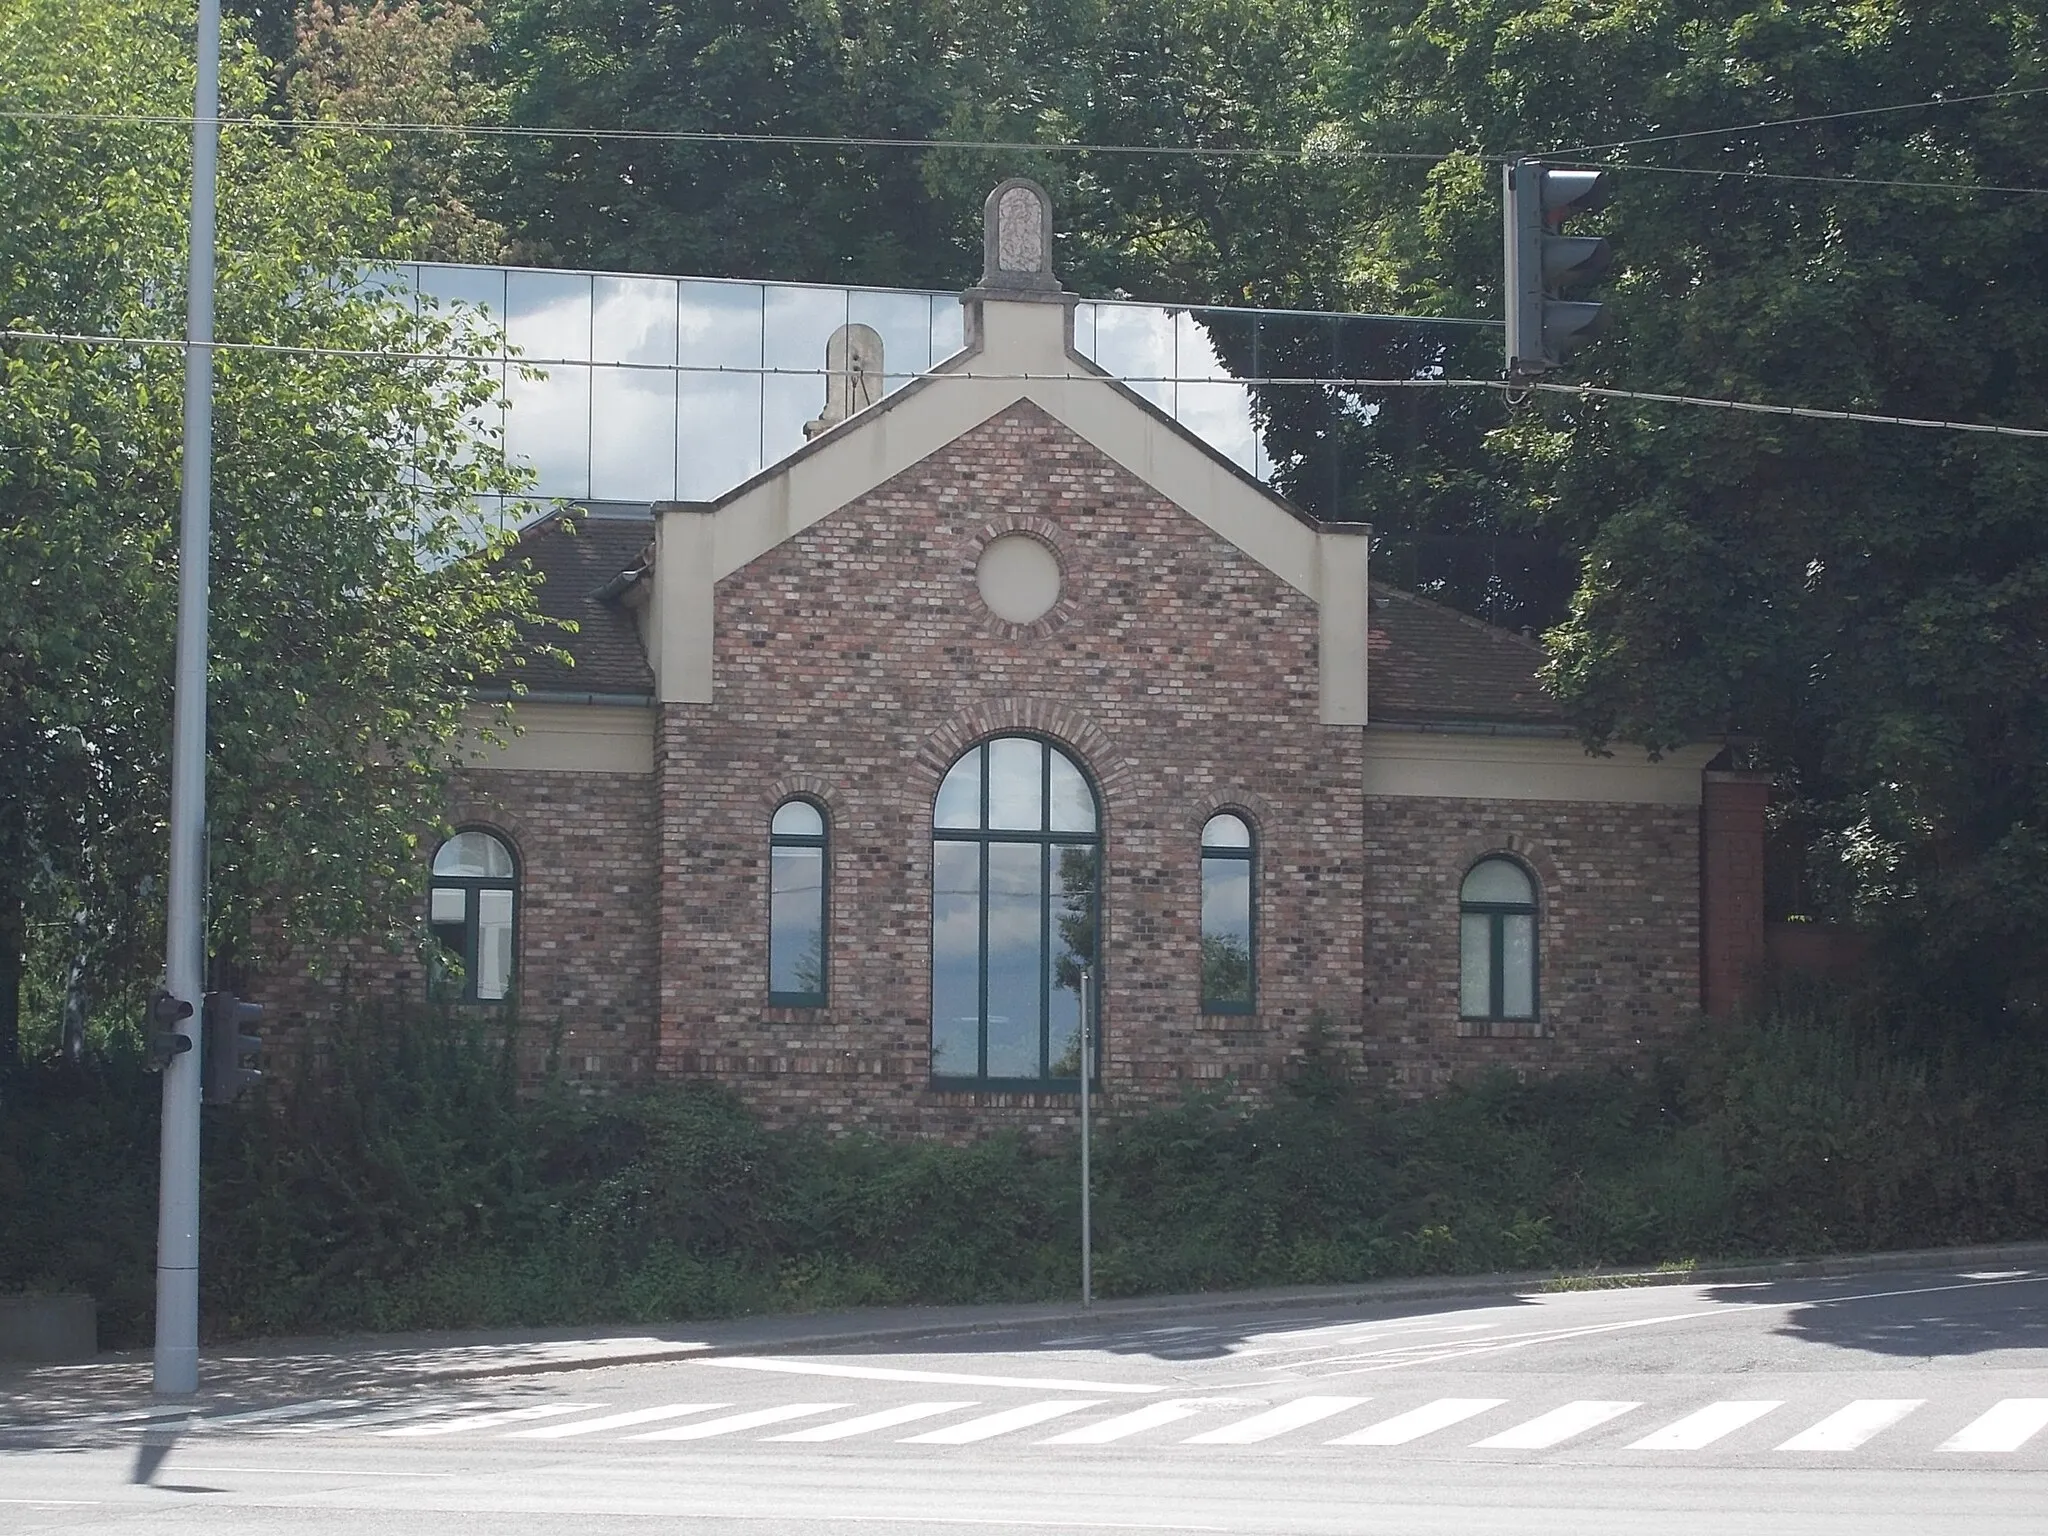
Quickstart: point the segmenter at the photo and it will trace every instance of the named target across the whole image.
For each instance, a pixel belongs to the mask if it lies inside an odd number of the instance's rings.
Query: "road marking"
[[[1712,1404],[1630,1444],[1629,1450],[1699,1450],[1761,1418],[1782,1405],[1782,1400],[1732,1400]]]
[[[254,1432],[260,1435],[308,1435],[491,1408],[491,1399],[418,1402],[307,1424],[266,1425]]]
[[[557,1424],[513,1432],[502,1438],[556,1439],[572,1437],[707,1412],[731,1406],[724,1403],[687,1403],[645,1408],[567,1424]]]
[[[303,1418],[326,1412],[357,1407],[365,1400],[359,1399],[337,1399],[333,1400],[318,1400],[216,1416],[196,1417],[188,1421],[188,1427],[195,1429],[210,1429],[225,1426]]]
[[[1946,1452],[2008,1452],[2017,1450],[2048,1425],[2048,1399],[2013,1399],[2001,1401],[1936,1449]]]
[[[1917,1409],[1925,1400],[1858,1400],[1776,1447],[1779,1451],[1834,1451],[1855,1449]]]
[[[974,1443],[1017,1430],[1029,1428],[1052,1419],[1100,1405],[1100,1400],[1053,1399],[1000,1412],[902,1440],[907,1444],[961,1444]]]
[[[977,1406],[975,1402],[919,1402],[768,1438],[775,1441],[812,1443],[837,1440],[892,1427],[949,1412],[963,1410]]]
[[[1183,1402],[1163,1402],[1144,1406],[1140,1409],[1051,1437],[1038,1443],[1044,1445],[1089,1444],[1105,1444],[1194,1416],[1201,1411],[1200,1405]]]
[[[1243,1420],[1191,1437],[1181,1443],[1195,1445],[1256,1443],[1324,1419],[1365,1403],[1368,1398],[1306,1396]]]
[[[1158,1386],[1013,1376],[999,1376],[850,1365],[821,1361],[776,1359],[764,1357],[731,1357],[694,1361],[699,1366],[873,1380],[917,1382],[953,1385],[1020,1387],[1031,1389],[1076,1392],[1153,1394],[1165,1389]]]
[[[1477,1416],[1505,1404],[1507,1399],[1441,1399],[1327,1443],[1331,1445],[1401,1445]]]
[[[854,1405],[842,1403],[799,1403],[733,1415],[718,1419],[627,1437],[636,1441],[671,1441],[704,1439],[824,1413],[841,1411]]]
[[[1475,1444],[1474,1448],[1505,1449],[1545,1449],[1556,1445],[1642,1406],[1639,1402],[1583,1400],[1572,1402]]]
[[[420,1424],[413,1424],[375,1432],[385,1437],[418,1437],[443,1435],[496,1427],[500,1425],[590,1411],[605,1405],[585,1403],[544,1404],[472,1414]]]
[[[3,1426],[10,1432],[33,1431],[59,1431],[89,1427],[126,1425],[144,1421],[190,1416],[194,1411],[190,1404],[174,1406],[107,1412],[61,1419],[45,1424],[35,1422],[13,1423]]]

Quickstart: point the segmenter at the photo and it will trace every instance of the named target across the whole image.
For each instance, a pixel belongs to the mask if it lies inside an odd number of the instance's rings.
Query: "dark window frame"
[[[770,816],[767,907],[768,1002],[771,1007],[818,1009],[828,1006],[832,871],[830,841],[832,823],[828,809],[813,796],[791,795],[778,802]],[[819,988],[814,991],[779,991],[774,988],[774,855],[777,848],[815,848],[819,850],[820,889],[818,894]],[[804,804],[817,812],[823,830],[817,834],[775,833],[773,826],[775,817],[790,804]]]
[[[930,1074],[931,1089],[941,1092],[1080,1092],[1080,1074],[1053,1076],[1050,1057],[1050,1017],[1053,988],[1047,986],[1040,998],[1039,1041],[1039,1077],[988,1076],[989,1026],[989,847],[1000,843],[1041,846],[1041,955],[1051,956],[1057,848],[1078,846],[1092,850],[1094,864],[1088,937],[1092,983],[1075,991],[1083,1010],[1093,1003],[1097,1015],[1084,1018],[1092,1047],[1089,1075],[1091,1093],[1101,1093],[1104,1029],[1100,1011],[1104,987],[1102,953],[1104,850],[1102,799],[1099,785],[1085,762],[1061,741],[1034,731],[1003,731],[972,743],[955,756],[939,779],[940,787],[965,758],[980,750],[978,828],[939,827],[936,820],[938,788],[932,795],[933,871],[936,876],[938,844],[945,841],[976,845],[979,889],[977,1074]],[[999,740],[1031,740],[1047,749],[1041,759],[1040,814],[1046,830],[1026,831],[990,828],[990,750]],[[1050,831],[1052,754],[1060,755],[1079,773],[1091,799],[1096,830],[1084,833]],[[929,918],[932,926],[931,969],[936,969],[937,900],[934,891]],[[927,975],[932,1010],[936,1014],[935,976]]]
[[[431,1000],[467,1005],[502,1006],[512,1003],[517,992],[523,921],[523,903],[520,898],[523,867],[515,842],[500,829],[488,825],[468,824],[454,828],[436,847],[429,861],[428,927],[433,946],[427,987]],[[479,959],[480,893],[494,890],[507,891],[511,898],[511,953],[504,997],[480,998],[477,994]],[[443,875],[433,872],[433,864],[447,845],[468,832],[486,836],[504,850],[513,871],[509,877]],[[460,995],[447,996],[446,981],[449,974],[441,958],[451,951],[441,931],[454,925],[433,920],[434,892],[444,889],[461,891],[464,900],[463,939],[458,960],[463,974]]]
[[[1521,860],[1504,853],[1489,853],[1471,862],[1460,879],[1459,914],[1460,1022],[1480,1024],[1536,1024],[1542,1017],[1541,976],[1541,885],[1532,869]],[[1531,934],[1529,969],[1530,1008],[1527,1013],[1508,1013],[1505,1008],[1505,918],[1528,915]],[[1464,955],[1464,918],[1470,914],[1488,919],[1488,1013],[1476,1014],[1465,1012],[1462,979]],[[1513,866],[1527,879],[1532,895],[1528,903],[1475,902],[1465,899],[1462,888],[1483,865],[1496,862]]]
[[[1197,983],[1200,994],[1199,1011],[1206,1016],[1248,1016],[1257,1012],[1259,915],[1257,854],[1260,838],[1257,824],[1247,812],[1236,806],[1219,806],[1204,817],[1199,853],[1203,906],[1197,921],[1202,924],[1201,939],[1205,957]],[[1247,894],[1247,916],[1246,997],[1242,1000],[1210,998],[1207,989],[1206,947],[1209,941],[1205,907],[1209,861],[1240,862],[1246,866]],[[1231,816],[1245,826],[1249,842],[1244,848],[1210,844],[1205,839],[1210,824],[1219,816]]]

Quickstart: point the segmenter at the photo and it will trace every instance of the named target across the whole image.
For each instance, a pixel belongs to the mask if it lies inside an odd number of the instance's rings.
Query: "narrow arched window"
[[[1077,762],[1040,737],[1008,736],[986,741],[955,761],[935,800],[932,972],[932,1076],[967,1086],[1078,1087],[1079,1077],[1081,970],[1096,963],[1099,820],[1095,792]],[[1090,1077],[1099,1080],[1101,1031],[1090,1030],[1096,1046]]]
[[[827,906],[829,859],[827,826],[821,808],[806,799],[788,799],[773,814],[770,831],[769,1003],[792,1007],[823,1007],[826,1001]]]
[[[1209,817],[1201,837],[1201,1010],[1208,1014],[1243,1014],[1253,1012],[1255,976],[1254,850],[1251,828],[1244,818],[1230,812]]]
[[[444,841],[433,858],[430,894],[430,922],[439,956],[437,990],[450,999],[468,1002],[500,1002],[511,993],[516,952],[517,876],[512,853],[505,842],[483,830],[464,830]]]
[[[1535,886],[1530,874],[1516,861],[1491,856],[1474,865],[1465,878],[1460,893],[1461,1016],[1476,1020],[1533,1020],[1537,1011],[1537,910]]]

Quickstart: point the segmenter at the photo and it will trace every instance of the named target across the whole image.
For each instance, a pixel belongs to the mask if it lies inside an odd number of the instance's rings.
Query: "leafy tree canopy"
[[[504,667],[532,607],[526,576],[475,559],[474,496],[514,488],[500,458],[479,444],[468,420],[498,389],[466,327],[362,290],[354,264],[398,229],[364,174],[378,148],[350,138],[230,127],[221,141],[218,337],[287,351],[221,350],[216,368],[210,703],[211,922],[216,949],[244,953],[256,932],[285,937],[376,929],[419,878],[418,836],[461,721],[464,685]],[[0,916],[64,928],[76,913],[93,978],[111,984],[150,974],[161,942],[157,893],[164,864],[182,407],[178,348],[0,338]],[[190,140],[171,124],[0,118],[0,329],[83,336],[176,337],[182,333]],[[0,0],[6,103],[14,110],[177,117],[192,110],[189,16],[164,0]],[[227,117],[261,111],[264,61],[231,37],[223,72]]]

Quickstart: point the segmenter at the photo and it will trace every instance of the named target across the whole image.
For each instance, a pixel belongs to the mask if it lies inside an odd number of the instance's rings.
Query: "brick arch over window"
[[[1107,732],[1080,712],[1054,701],[1032,698],[1009,698],[986,701],[959,711],[926,738],[914,758],[920,787],[927,795],[935,793],[943,776],[968,748],[990,736],[1019,733],[1041,735],[1070,748],[1093,776],[1104,804],[1103,813],[1108,820],[1119,788],[1133,777],[1134,770]]]

